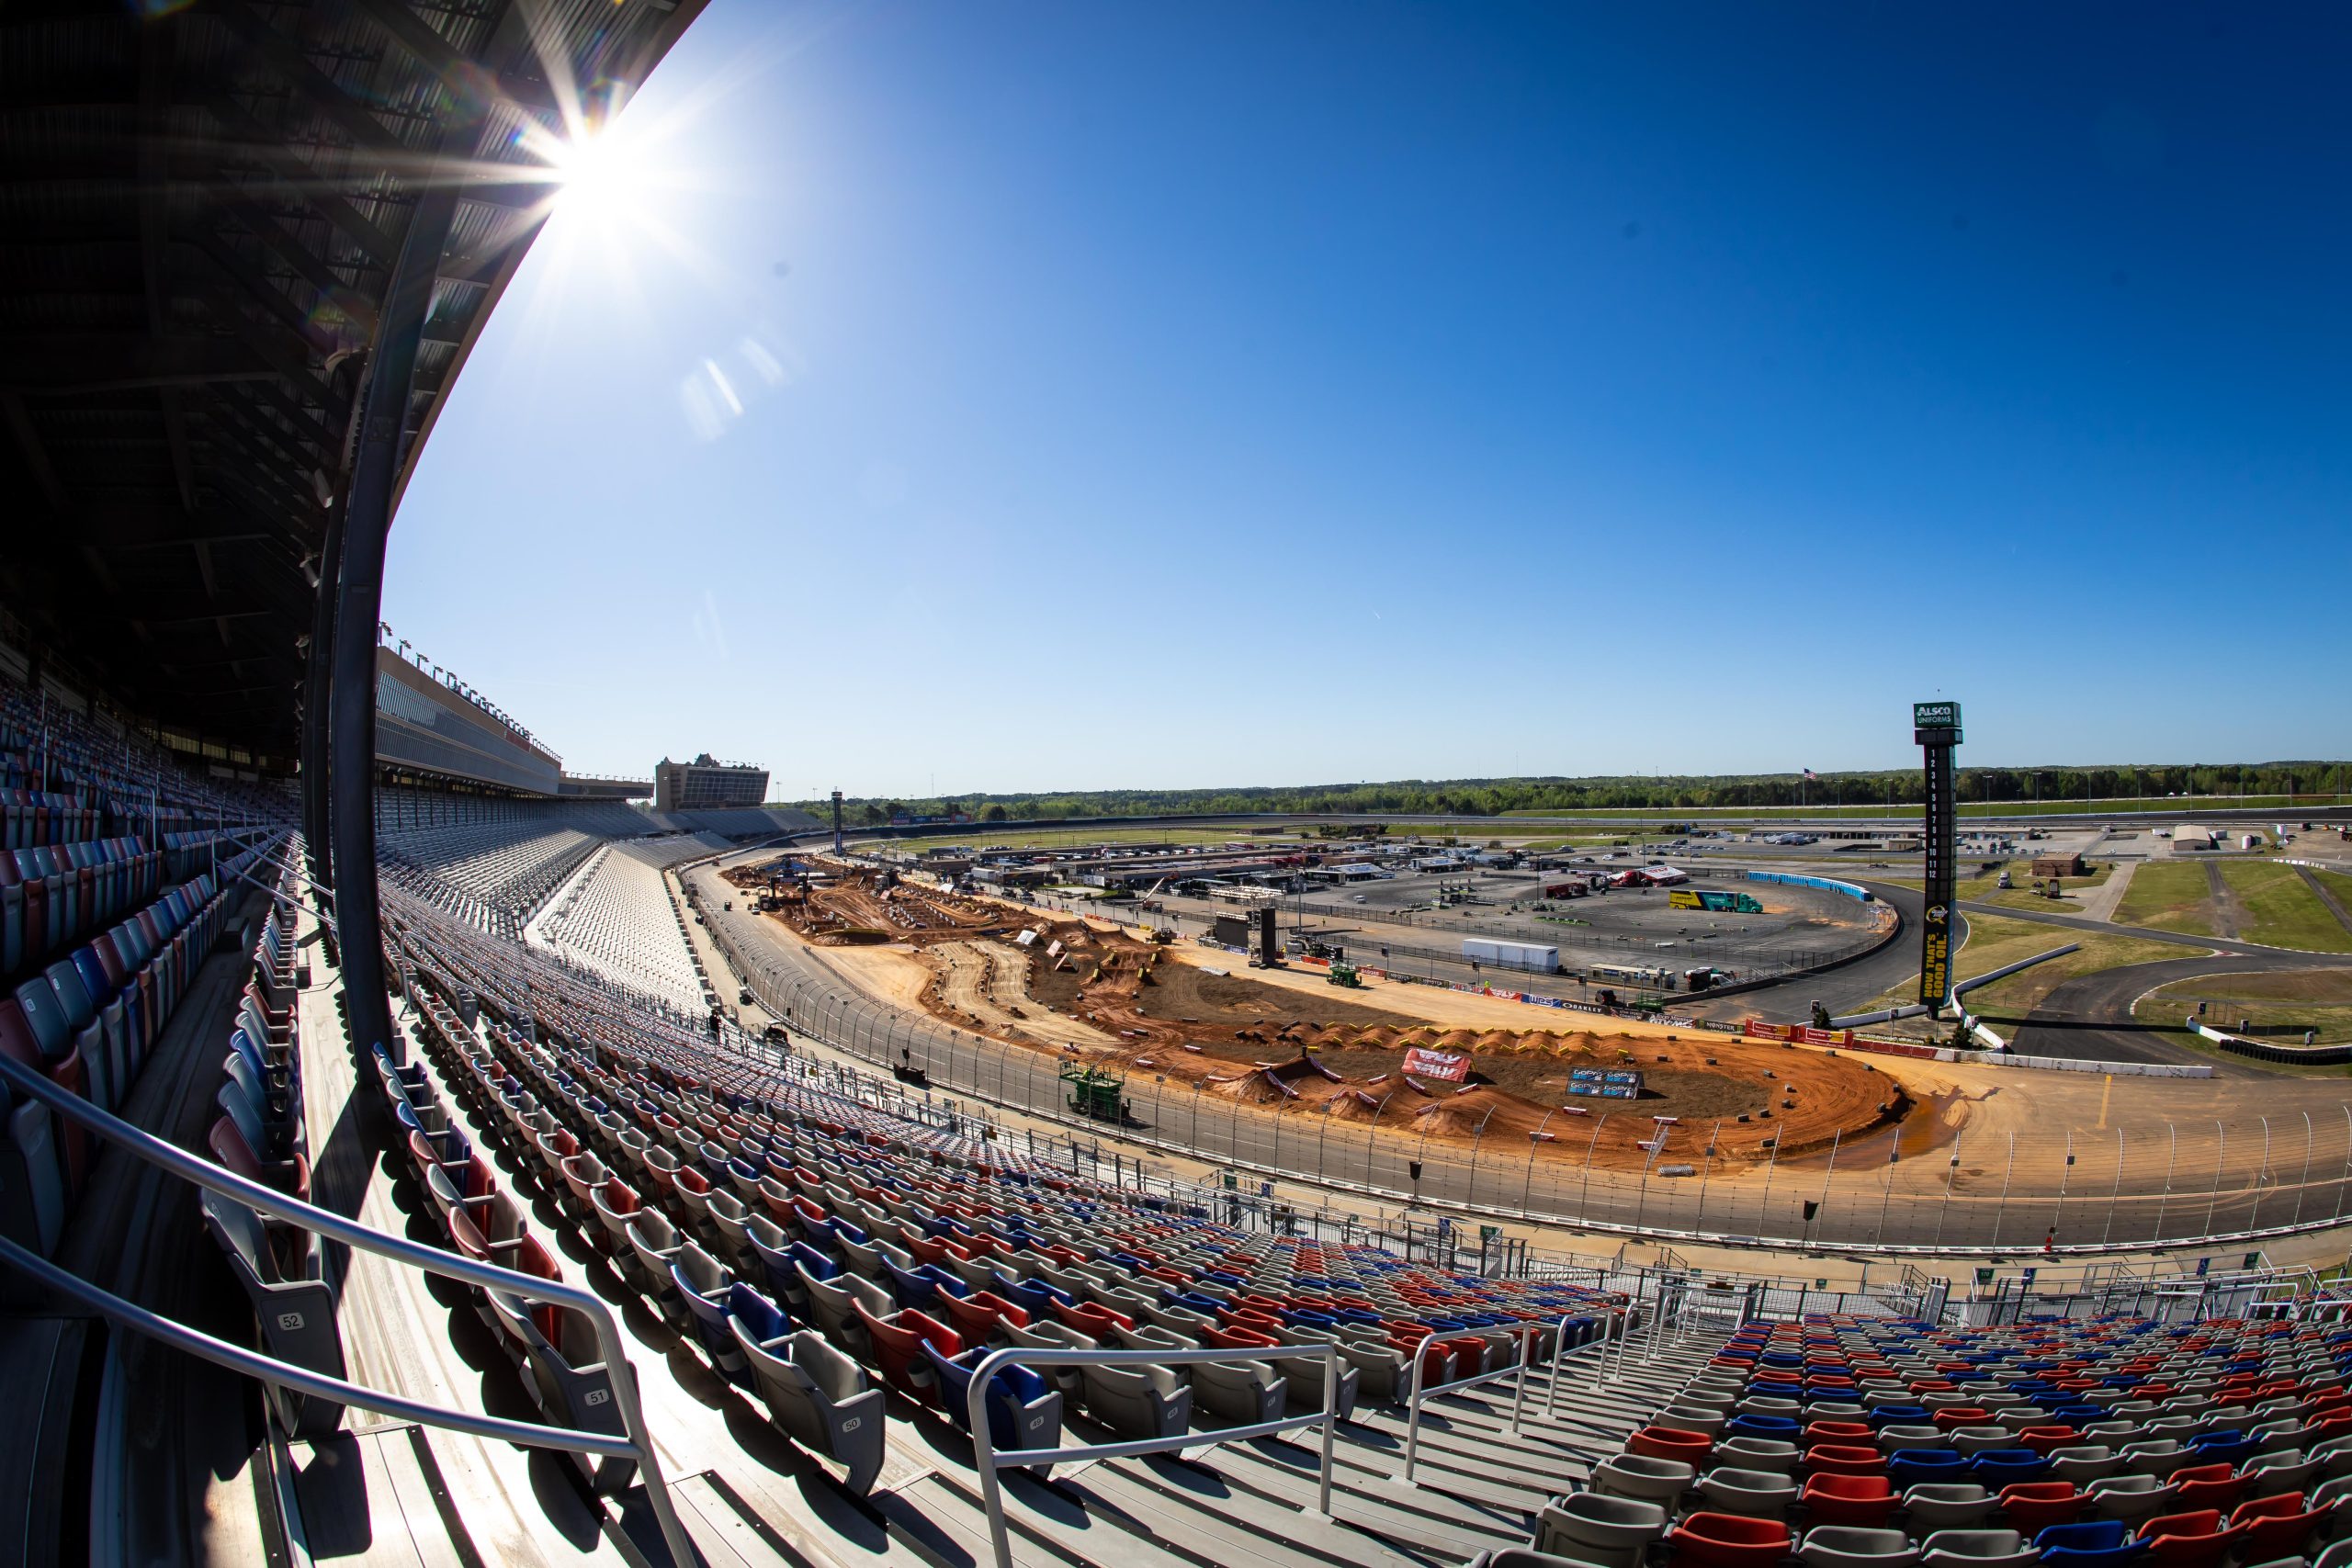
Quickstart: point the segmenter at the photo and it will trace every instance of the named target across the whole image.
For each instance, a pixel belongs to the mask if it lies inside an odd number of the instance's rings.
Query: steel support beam
[[[379,1041],[403,1055],[390,1026],[382,960],[373,809],[376,701],[375,659],[386,547],[403,458],[402,445],[419,346],[456,206],[455,191],[427,177],[400,246],[367,376],[357,446],[344,505],[335,570],[328,781],[335,897],[348,1029],[361,1057]],[[469,146],[470,124],[461,122],[446,136],[443,146]]]

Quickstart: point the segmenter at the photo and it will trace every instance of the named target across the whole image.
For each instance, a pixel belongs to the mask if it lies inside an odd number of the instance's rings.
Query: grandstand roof
[[[549,186],[516,137],[523,126],[588,125],[616,107],[700,9],[701,0],[467,0],[414,7],[401,0],[328,0],[281,6],[216,0],[193,7],[22,0],[0,9],[0,488],[19,524],[0,563],[0,600],[41,642],[146,716],[269,754],[289,753],[328,509],[343,495],[359,371],[418,193],[432,182],[458,182],[459,205],[440,260],[410,405],[401,412],[401,489],[491,309],[544,218]]]

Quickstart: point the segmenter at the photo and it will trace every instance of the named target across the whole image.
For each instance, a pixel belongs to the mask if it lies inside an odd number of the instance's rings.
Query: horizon
[[[592,773],[633,773],[663,753],[764,757],[786,794],[1091,790],[1124,778],[1555,776],[1898,766],[1910,701],[1959,693],[1980,746],[1998,755],[2352,752],[2345,713],[2312,696],[2347,685],[2352,651],[2329,637],[2352,474],[2340,436],[2352,316],[2332,263],[2352,239],[2342,204],[2312,201],[2352,156],[2352,118],[2326,67],[2352,17],[2299,23],[2094,6],[1986,29],[1970,17],[1711,6],[1706,23],[1592,10],[1428,12],[1390,5],[1103,12],[1045,0],[999,9],[711,6],[609,129],[609,174],[559,204],[452,394],[392,531],[384,616]]]

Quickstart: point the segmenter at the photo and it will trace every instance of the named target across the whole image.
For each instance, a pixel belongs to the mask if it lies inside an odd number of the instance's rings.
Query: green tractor
[[[1126,1118],[1126,1107],[1123,1099],[1124,1075],[1110,1074],[1091,1066],[1080,1069],[1064,1066],[1058,1075],[1066,1089],[1069,1109],[1083,1117],[1123,1125]]]
[[[1351,963],[1344,961],[1337,961],[1331,964],[1328,976],[1328,982],[1331,985],[1347,988],[1364,988],[1355,965]]]

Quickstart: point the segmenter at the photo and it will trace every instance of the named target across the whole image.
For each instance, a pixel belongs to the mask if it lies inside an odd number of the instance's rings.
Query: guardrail
[[[1500,1367],[1432,1387],[1424,1385],[1428,1353],[1432,1346],[1449,1337],[1444,1332],[1432,1330],[1419,1342],[1414,1351],[1408,1403],[1408,1426],[1403,1478],[1408,1483],[1414,1482],[1421,1416],[1426,1399],[1510,1377],[1515,1378],[1511,1424],[1513,1434],[1520,1433],[1527,1376],[1532,1365],[1537,1335],[1532,1325],[1523,1325],[1517,1335],[1521,1353],[1515,1365]],[[1455,1335],[1453,1338],[1484,1338],[1483,1334]],[[1562,1337],[1555,1344],[1564,1344],[1566,1318],[1557,1330]]]
[[[626,1436],[620,1438],[447,1408],[327,1376],[220,1340],[167,1319],[92,1285],[12,1240],[0,1237],[0,1258],[119,1324],[266,1383],[401,1418],[502,1441],[635,1461],[644,1478],[648,1500],[675,1563],[699,1562],[674,1508],[643,1415],[618,1325],[608,1304],[591,1291],[464,1258],[380,1232],[236,1175],[160,1139],[45,1079],[15,1060],[0,1055],[0,1082],[167,1173],[274,1217],[364,1251],[483,1289],[577,1309],[594,1327]]]
[[[1047,1450],[996,1450],[986,1404],[996,1373],[1002,1366],[1170,1366],[1261,1359],[1248,1351],[1226,1348],[1116,1350],[1056,1350],[1010,1347],[989,1352],[974,1370],[967,1392],[967,1412],[993,1561],[998,1568],[1012,1568],[1012,1561],[999,1470],[1106,1458],[1135,1457],[1277,1435],[1318,1425],[1322,1429],[1317,1511],[1329,1519],[1338,1382],[1341,1369],[1338,1346],[1327,1342],[1272,1348],[1266,1354],[1319,1355],[1324,1362],[1322,1412],[1227,1428],[1182,1432],[1171,1437]]]

